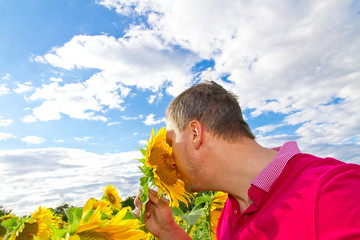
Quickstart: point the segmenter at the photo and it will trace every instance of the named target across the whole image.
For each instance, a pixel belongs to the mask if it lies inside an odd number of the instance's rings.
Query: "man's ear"
[[[200,147],[202,143],[203,137],[203,126],[200,122],[196,120],[192,120],[189,124],[192,140],[194,146],[197,151]]]

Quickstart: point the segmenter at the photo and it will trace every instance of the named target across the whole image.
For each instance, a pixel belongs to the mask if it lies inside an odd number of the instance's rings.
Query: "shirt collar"
[[[301,152],[297,145],[295,141],[291,141],[286,143],[281,147],[273,148],[275,150],[279,152],[275,157],[256,177],[251,184],[267,192],[268,192],[271,186],[281,173],[284,168],[290,159]]]

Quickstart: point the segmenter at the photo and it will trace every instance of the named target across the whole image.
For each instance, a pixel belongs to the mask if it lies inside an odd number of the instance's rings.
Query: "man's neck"
[[[217,155],[219,163],[217,167],[219,169],[217,179],[221,179],[219,183],[219,189],[229,193],[239,202],[241,211],[243,211],[251,205],[252,201],[247,194],[252,182],[259,173],[273,160],[277,153],[275,150],[264,148],[255,141],[251,139],[243,139],[240,143],[230,144],[226,142],[220,143]]]

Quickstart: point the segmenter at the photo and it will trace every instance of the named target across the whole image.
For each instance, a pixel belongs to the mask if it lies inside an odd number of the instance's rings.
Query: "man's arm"
[[[168,201],[164,198],[159,199],[156,192],[152,190],[149,190],[149,200],[146,205],[145,210],[145,227],[155,236],[160,239],[191,239],[183,229],[176,223],[172,214],[171,208]],[[140,211],[142,207],[142,204],[138,194],[134,201],[134,204],[136,208],[134,213],[137,218],[140,218]]]

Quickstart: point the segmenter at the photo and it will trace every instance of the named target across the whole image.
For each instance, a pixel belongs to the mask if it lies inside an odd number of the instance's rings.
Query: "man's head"
[[[192,120],[196,120],[203,124],[204,128],[210,133],[215,136],[218,136],[229,142],[236,142],[240,141],[242,137],[255,138],[248,125],[243,118],[240,106],[235,95],[226,90],[220,85],[212,81],[207,81],[199,84],[194,85],[183,92],[171,102],[166,111],[166,116],[168,120],[172,121],[177,128],[182,132]]]

